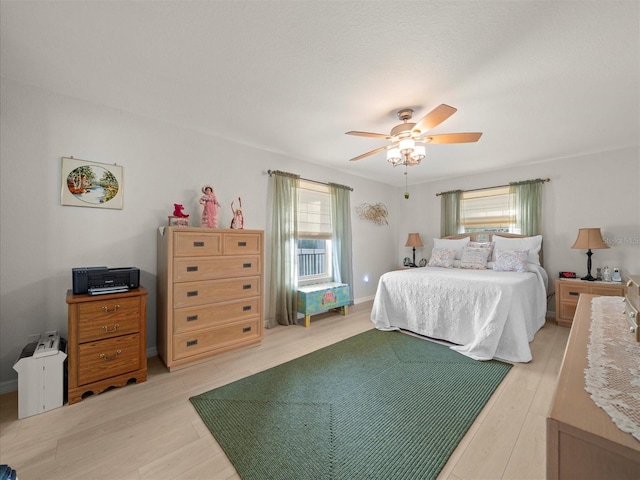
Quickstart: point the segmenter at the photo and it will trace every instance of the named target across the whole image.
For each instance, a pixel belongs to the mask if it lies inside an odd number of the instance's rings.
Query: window
[[[331,268],[332,264],[331,245],[332,232],[331,211],[331,199],[328,186],[300,180],[298,193],[298,235],[297,246],[298,268],[298,280],[300,284],[329,281],[333,278]]]
[[[509,186],[463,192],[460,207],[460,233],[466,233],[484,231],[520,233],[520,229],[516,225],[516,219],[513,195]]]

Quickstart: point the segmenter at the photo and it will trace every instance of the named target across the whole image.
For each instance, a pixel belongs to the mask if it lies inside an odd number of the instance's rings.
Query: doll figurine
[[[180,204],[174,204],[174,209],[173,216],[175,217],[184,218],[188,218],[190,214],[185,214],[183,211],[184,207]]]
[[[199,202],[203,207],[201,222],[201,227],[217,228],[218,223],[217,214],[217,208],[221,206],[217,200],[212,187],[209,185],[202,186],[202,191],[204,195],[200,198]]]
[[[239,208],[235,209],[232,200],[231,205],[232,215],[233,215],[230,227],[232,229],[244,229],[244,221],[242,212],[241,207],[242,207],[241,203],[241,199],[242,198],[238,197],[239,204]]]

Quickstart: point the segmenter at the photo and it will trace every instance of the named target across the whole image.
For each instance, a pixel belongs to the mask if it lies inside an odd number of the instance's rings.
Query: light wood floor
[[[75,405],[62,407],[21,420],[17,420],[17,392],[0,396],[0,461],[17,470],[19,480],[120,479],[154,480],[171,479],[239,479],[235,471],[188,401],[190,397],[289,360],[372,328],[369,318],[371,301],[350,307],[348,316],[332,313],[313,316],[310,329],[299,326],[281,327],[267,330],[262,345],[220,355],[205,363],[169,374],[157,357],[149,359],[148,381],[92,396]],[[543,479],[545,475],[545,423],[569,331],[548,320],[546,326],[538,332],[532,346],[534,360],[528,364],[516,364],[503,382],[452,456],[441,474],[441,479]]]

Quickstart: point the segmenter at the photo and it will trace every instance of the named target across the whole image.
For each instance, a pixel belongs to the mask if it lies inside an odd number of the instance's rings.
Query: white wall
[[[574,271],[581,276],[586,275],[587,258],[584,250],[572,250],[579,228],[600,227],[604,238],[611,248],[604,250],[593,250],[592,273],[595,277],[596,268],[607,265],[620,267],[623,274],[640,274],[640,152],[637,147],[562,159],[417,185],[409,186],[410,197],[409,201],[400,200],[398,238],[398,260],[408,255],[410,249],[403,246],[408,232],[419,232],[426,246],[416,251],[416,257],[428,259],[433,245],[433,238],[440,236],[440,199],[435,193],[457,189],[462,190],[495,186],[515,181],[537,178],[551,178],[543,187],[543,240],[544,266],[549,275],[551,288],[560,271]],[[549,310],[554,310],[554,299],[550,298]],[[428,168],[428,157],[420,167]]]
[[[268,229],[269,214],[267,205],[268,169],[286,170],[314,180],[345,184],[355,188],[351,195],[354,257],[354,295],[356,302],[373,298],[379,276],[393,267],[397,226],[395,188],[358,177],[345,175],[319,166],[196,133],[171,125],[40,90],[2,78],[0,86],[0,266],[0,392],[17,389],[17,375],[12,368],[29,335],[56,329],[66,335],[67,329],[66,291],[72,287],[71,268],[79,266],[135,266],[141,269],[141,282],[148,290],[147,343],[149,354],[156,350],[156,229],[167,221],[175,203],[182,203],[198,224],[200,187],[207,183],[213,184],[222,207],[219,226],[228,226],[231,218],[230,202],[241,196],[246,229]],[[63,156],[122,165],[124,169],[124,210],[113,210],[60,206],[61,160]],[[356,217],[355,206],[364,203],[386,203],[390,213],[389,226],[377,226]],[[270,288],[265,274],[265,292]]]

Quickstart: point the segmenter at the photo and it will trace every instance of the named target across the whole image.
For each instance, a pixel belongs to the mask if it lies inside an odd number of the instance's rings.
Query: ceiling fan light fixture
[[[387,160],[394,166],[396,166],[402,159],[399,148],[393,148],[387,151]]]
[[[413,150],[413,151],[410,156],[412,160],[418,163],[423,159],[425,158],[426,154],[426,150],[425,146],[421,145],[416,145]]]
[[[415,144],[414,140],[409,138],[408,139],[404,139],[400,141],[399,146],[400,152],[405,155],[409,154],[414,151]]]

